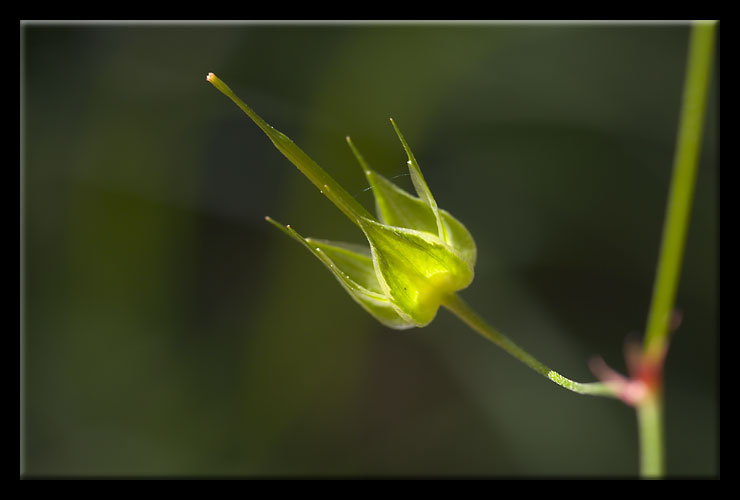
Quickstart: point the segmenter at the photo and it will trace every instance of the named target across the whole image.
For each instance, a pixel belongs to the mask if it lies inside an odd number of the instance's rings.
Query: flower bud
[[[351,141],[347,140],[374,192],[377,218],[374,217],[287,137],[270,126],[235,95],[227,86],[211,73],[206,79],[236,103],[265,133],[277,148],[363,231],[370,248],[303,237],[289,226],[284,226],[267,217],[268,221],[302,244],[326,266],[355,301],[384,325],[397,329],[424,326],[433,320],[439,307],[448,296],[468,286],[473,279],[476,250],[473,238],[463,225],[446,211],[439,209],[405,140],[393,121],[393,126],[407,154],[409,171],[417,196],[413,196],[370,168]]]

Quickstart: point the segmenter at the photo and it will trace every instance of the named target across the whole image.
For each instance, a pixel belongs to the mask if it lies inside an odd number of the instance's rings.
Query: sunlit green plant
[[[299,242],[322,262],[357,303],[384,325],[398,330],[426,326],[434,319],[440,306],[444,306],[475,330],[548,379],[573,392],[619,398],[637,409],[640,432],[641,471],[644,476],[653,477],[663,475],[662,375],[668,334],[675,325],[673,309],[694,184],[713,49],[715,23],[696,23],[692,31],[680,130],[661,252],[644,348],[632,344],[628,353],[629,377],[620,376],[598,359],[592,361],[592,369],[602,382],[581,383],[570,380],[543,364],[488,324],[463,301],[457,293],[472,283],[477,252],[474,239],[462,223],[437,205],[409,146],[393,120],[392,124],[408,157],[408,168],[416,194],[412,195],[371,169],[348,136],[347,141],[358,161],[374,193],[377,216],[373,216],[289,138],[269,125],[212,72],[206,79],[236,104],[256,123],[282,153],[361,230],[368,242],[368,247],[304,237],[294,230],[267,217],[269,222]]]

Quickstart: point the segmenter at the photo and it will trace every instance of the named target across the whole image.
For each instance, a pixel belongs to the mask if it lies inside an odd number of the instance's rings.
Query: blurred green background
[[[629,335],[640,337],[647,316],[673,158],[689,28],[681,24],[158,24],[21,24],[21,471],[29,476],[504,476],[633,476],[638,470],[635,412],[618,401],[573,395],[542,378],[441,310],[430,327],[400,333],[384,328],[357,306],[313,256],[263,220],[267,214],[307,235],[361,243],[362,235],[272,145],[250,120],[204,79],[212,70],[271,124],[288,135],[370,209],[373,197],[343,137],[349,134],[374,168],[410,190],[403,150],[388,120],[393,116],[411,145],[439,205],[463,221],[478,241],[476,280],[462,295],[494,325],[548,365],[577,381],[593,381],[586,362],[596,354],[624,372],[623,345]],[[667,473],[677,476],[719,475],[719,152],[717,59],[678,303],[685,317],[668,354],[666,380]]]

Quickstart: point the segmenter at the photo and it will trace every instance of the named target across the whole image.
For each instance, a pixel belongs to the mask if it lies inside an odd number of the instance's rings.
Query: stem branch
[[[536,359],[503,334],[489,325],[465,302],[456,294],[451,294],[442,304],[474,330],[503,349],[517,359],[538,373],[564,388],[577,393],[583,394],[615,397],[612,390],[603,383],[579,383],[564,377]]]

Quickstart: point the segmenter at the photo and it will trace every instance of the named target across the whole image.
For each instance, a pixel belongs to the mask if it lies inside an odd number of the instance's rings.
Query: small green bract
[[[289,226],[285,226],[268,217],[268,221],[302,244],[326,266],[355,301],[385,326],[397,329],[425,326],[433,320],[442,302],[450,295],[468,286],[473,280],[476,249],[474,240],[463,224],[447,212],[438,208],[411,150],[394,122],[393,126],[407,154],[409,171],[417,196],[413,196],[370,168],[351,141],[347,140],[366,176],[375,196],[377,217],[373,216],[286,136],[269,125],[245,104],[211,72],[206,79],[239,106],[265,133],[277,148],[343,212],[361,229],[368,241],[369,247],[303,237]]]

